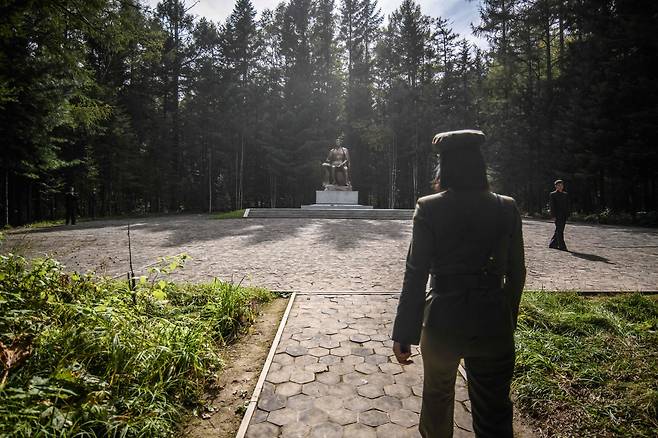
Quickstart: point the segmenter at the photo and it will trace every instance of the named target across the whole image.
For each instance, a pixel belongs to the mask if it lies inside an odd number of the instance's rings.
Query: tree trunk
[[[5,207],[5,225],[9,226],[9,172],[8,168],[5,168],[5,181],[4,188],[5,188],[4,192],[5,202],[4,201]]]

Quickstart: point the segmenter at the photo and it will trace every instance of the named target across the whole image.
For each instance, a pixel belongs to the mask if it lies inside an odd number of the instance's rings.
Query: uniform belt
[[[504,277],[499,275],[473,274],[456,274],[452,275],[432,275],[431,290],[437,293],[449,292],[461,290],[486,289],[499,289],[503,287],[504,283]]]

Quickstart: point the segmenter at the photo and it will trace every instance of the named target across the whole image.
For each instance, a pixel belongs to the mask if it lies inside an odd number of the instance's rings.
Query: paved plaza
[[[418,425],[422,391],[422,356],[415,346],[412,365],[400,366],[392,355],[390,335],[402,280],[406,254],[411,235],[411,221],[389,220],[267,219],[216,220],[204,214],[90,222],[75,226],[11,231],[0,248],[2,252],[14,250],[30,257],[52,255],[71,269],[82,271],[92,270],[105,275],[124,275],[128,268],[127,224],[131,225],[133,264],[140,274],[159,257],[185,252],[192,257],[184,269],[173,275],[176,280],[207,281],[213,278],[262,286],[275,290],[306,291],[297,294],[271,364],[266,364],[266,378],[246,431],[246,437],[419,437]],[[554,226],[547,221],[523,220],[528,277],[525,289],[601,291],[658,291],[658,230],[569,224],[565,233],[571,253],[546,248]],[[455,437],[473,436],[466,380],[458,372],[455,390]]]
[[[371,294],[349,295],[297,295],[269,370],[246,434],[250,438],[289,437],[332,437],[385,438],[420,437],[418,427],[422,390],[422,358],[417,347],[413,347],[412,365],[400,366],[392,355],[390,333],[398,299],[396,295]],[[458,372],[455,409],[455,437],[474,436],[471,429],[470,404],[465,382]]]
[[[72,269],[83,271],[91,269],[101,273],[120,275],[128,271],[128,251],[126,225],[131,224],[133,263],[136,269],[152,263],[159,257],[186,252],[193,258],[184,270],[176,274],[178,279],[193,281],[206,281],[214,278],[262,286],[277,290],[321,291],[395,292],[400,290],[406,254],[411,235],[411,221],[380,220],[266,219],[240,219],[218,220],[206,215],[183,215],[80,223],[74,227],[61,226],[29,231],[21,230],[10,232],[0,248],[3,252],[15,248],[28,256],[53,255]],[[568,223],[565,236],[571,253],[547,249],[548,241],[553,231],[553,224],[546,221],[524,220],[524,234],[528,272],[526,289],[605,291],[658,290],[658,230]]]

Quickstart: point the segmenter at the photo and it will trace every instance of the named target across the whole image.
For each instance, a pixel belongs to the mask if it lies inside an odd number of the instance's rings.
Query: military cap
[[[486,138],[484,132],[477,130],[459,130],[455,131],[443,132],[435,135],[432,142],[437,152],[441,153],[454,150],[473,147],[478,148],[484,143]]]

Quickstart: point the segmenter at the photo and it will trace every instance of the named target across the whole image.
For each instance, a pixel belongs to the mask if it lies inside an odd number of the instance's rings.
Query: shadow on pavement
[[[331,244],[339,250],[347,250],[357,247],[360,241],[364,240],[368,241],[377,240],[399,240],[404,237],[403,231],[408,228],[400,225],[400,221],[390,220],[376,221],[378,220],[369,220],[367,226],[362,225],[367,221],[359,220],[343,219],[345,220],[322,220],[320,229],[322,242]]]
[[[599,256],[593,254],[581,253],[573,251],[569,251],[570,254],[578,258],[584,259],[590,261],[598,262],[602,262],[608,264],[615,264],[611,262],[606,258],[605,257]]]

